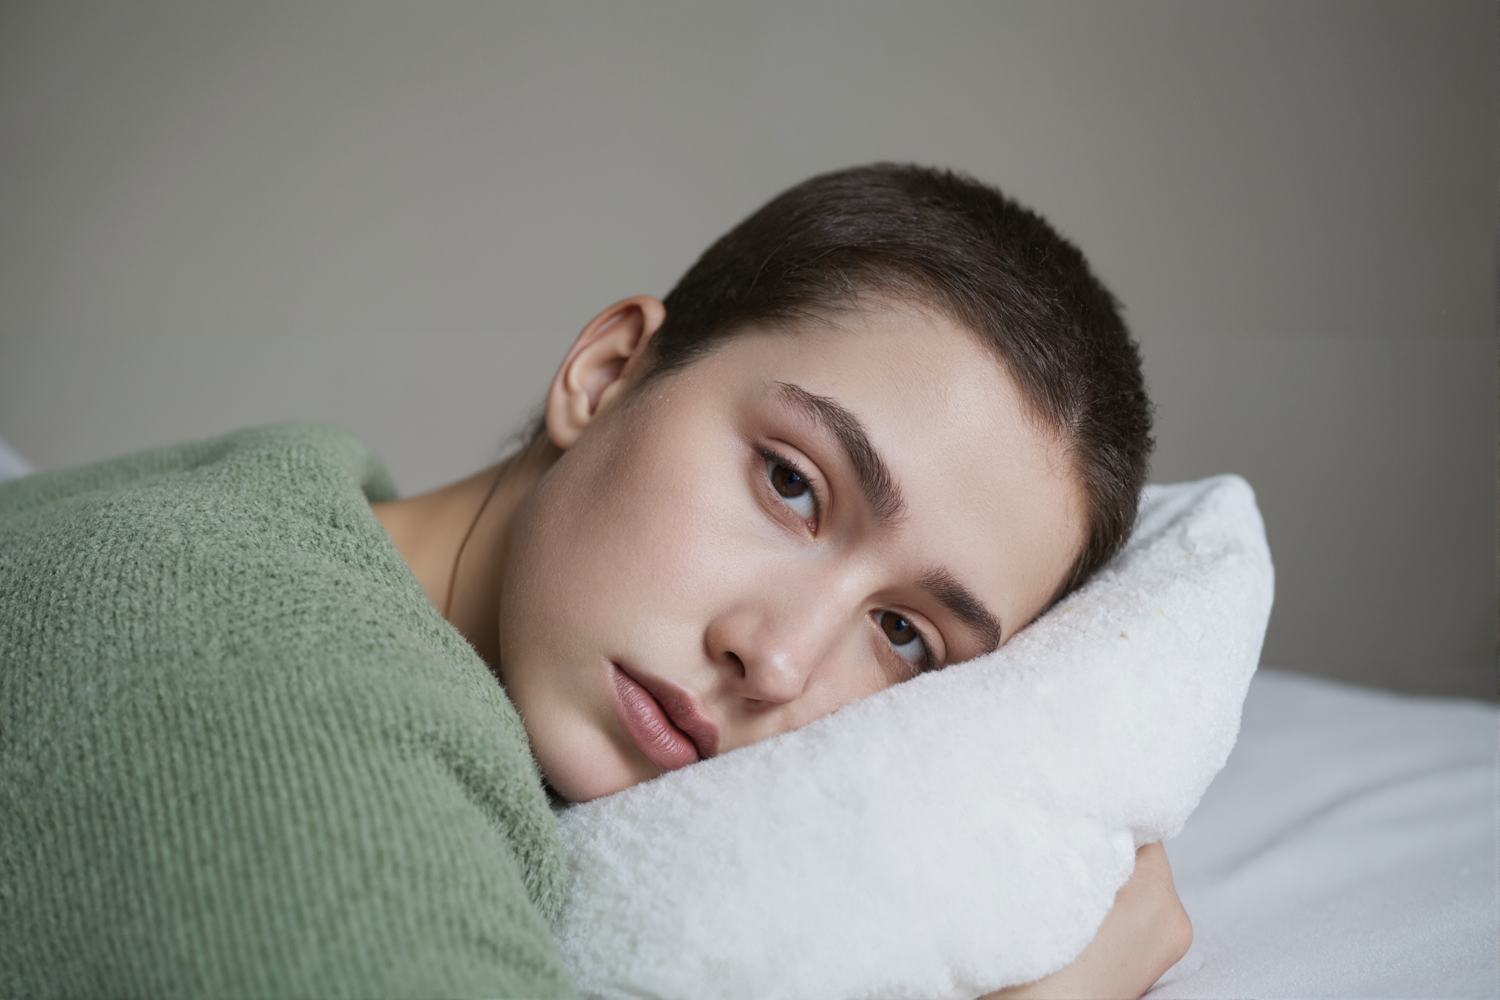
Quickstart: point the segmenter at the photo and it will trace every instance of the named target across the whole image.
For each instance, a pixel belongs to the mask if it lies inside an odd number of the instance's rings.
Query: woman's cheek
[[[748,487],[744,470],[723,458],[711,462],[701,453],[695,461],[649,463],[641,477],[633,477],[624,496],[618,499],[629,508],[620,536],[629,539],[629,557],[638,570],[638,579],[669,591],[685,591],[689,596],[737,571],[749,536],[765,516]],[[701,452],[722,452],[730,450],[716,442],[697,445]]]

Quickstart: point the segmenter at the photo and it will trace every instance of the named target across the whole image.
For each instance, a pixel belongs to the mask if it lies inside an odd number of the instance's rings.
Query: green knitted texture
[[[367,445],[332,427],[293,425],[261,429],[0,484],[0,996],[561,996],[572,990],[548,929],[564,890],[565,868],[550,812],[519,716],[480,658],[429,603],[367,505],[395,494],[382,465]]]

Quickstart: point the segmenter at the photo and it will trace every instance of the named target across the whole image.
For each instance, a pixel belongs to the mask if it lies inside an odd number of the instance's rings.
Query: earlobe
[[[595,317],[581,332],[562,363],[549,389],[545,410],[545,420],[549,438],[561,451],[570,447],[599,414],[605,411],[639,374],[646,345],[665,319],[666,311],[661,301],[653,296],[635,296],[615,303]]]

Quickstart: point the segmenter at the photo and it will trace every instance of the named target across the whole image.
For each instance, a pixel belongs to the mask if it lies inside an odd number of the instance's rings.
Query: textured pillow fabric
[[[1253,493],[1243,479],[1229,476],[1149,490],[1129,546],[1098,577],[992,654],[888,689],[801,729],[565,811],[559,822],[571,872],[570,896],[553,928],[580,990],[603,997],[968,997],[1041,977],[1069,963],[1091,939],[1131,870],[1136,846],[1175,835],[1228,755],[1264,635],[1272,599],[1272,567]]]

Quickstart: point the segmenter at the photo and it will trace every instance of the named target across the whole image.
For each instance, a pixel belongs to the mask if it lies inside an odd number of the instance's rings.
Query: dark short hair
[[[822,174],[783,192],[719,239],[691,267],[665,299],[666,319],[649,344],[647,380],[690,363],[750,324],[788,326],[821,313],[848,309],[874,297],[929,305],[979,336],[1014,377],[1031,409],[1065,441],[1087,502],[1087,539],[1054,601],[1082,584],[1121,548],[1133,527],[1152,446],[1150,413],[1138,347],[1123,322],[1117,301],[1091,271],[1082,253],[1039,216],[986,184],[956,172],[909,165],[877,164]]]

